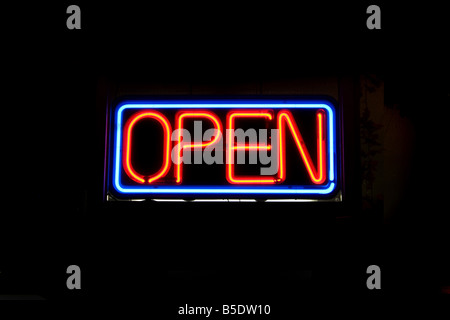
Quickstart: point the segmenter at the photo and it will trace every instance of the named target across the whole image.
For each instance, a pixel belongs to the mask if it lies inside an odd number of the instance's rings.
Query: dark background
[[[430,4],[393,4],[377,1],[382,13],[382,30],[367,30],[365,25],[367,2],[349,4],[319,2],[280,4],[274,2],[243,5],[238,3],[143,5],[126,2],[122,4],[77,2],[81,9],[82,30],[67,30],[65,10],[70,3],[20,3],[4,6],[2,21],[2,137],[3,175],[1,221],[0,295],[39,296],[51,301],[145,301],[164,308],[168,318],[176,314],[176,306],[187,304],[272,304],[272,318],[314,310],[319,313],[391,306],[414,308],[443,298],[442,288],[450,284],[448,256],[449,221],[446,206],[448,174],[446,156],[449,97],[448,52],[444,45],[448,32],[448,19],[439,14],[443,10]],[[101,84],[119,82],[170,85],[175,83],[204,84],[216,87],[237,86],[246,81],[260,82],[280,79],[288,83],[296,79],[332,75],[350,84],[366,73],[376,73],[385,83],[385,104],[399,109],[413,124],[413,151],[408,163],[411,169],[391,221],[385,224],[381,215],[364,210],[361,200],[357,110],[347,109],[349,120],[346,160],[347,198],[340,204],[220,204],[133,204],[103,203],[103,177],[105,113],[104,96],[112,95]],[[365,289],[366,269],[369,264],[378,264],[382,271],[382,290],[375,292]],[[82,290],[70,291],[65,287],[67,265],[78,264],[82,271]]]

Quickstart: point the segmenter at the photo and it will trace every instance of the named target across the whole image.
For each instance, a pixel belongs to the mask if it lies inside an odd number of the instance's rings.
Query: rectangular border
[[[121,194],[132,195],[186,195],[192,196],[199,195],[208,195],[221,196],[242,194],[260,196],[264,195],[269,196],[303,196],[326,195],[333,193],[337,187],[338,159],[336,146],[337,142],[337,119],[335,106],[329,101],[325,100],[303,99],[275,100],[271,99],[245,100],[182,100],[169,99],[165,100],[125,101],[115,106],[113,124],[114,145],[112,154],[113,160],[112,181],[115,191]],[[316,187],[268,186],[253,187],[212,185],[208,186],[181,186],[125,187],[120,184],[120,177],[122,118],[123,110],[132,109],[196,109],[200,108],[213,109],[260,109],[283,109],[308,108],[325,109],[327,113],[327,130],[330,134],[327,140],[328,156],[328,184]],[[111,182],[111,176],[107,180]]]

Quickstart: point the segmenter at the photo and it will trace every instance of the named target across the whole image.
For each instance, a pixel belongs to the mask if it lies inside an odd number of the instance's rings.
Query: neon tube
[[[214,113],[206,111],[187,111],[177,114],[176,120],[178,132],[178,141],[176,154],[177,156],[177,160],[175,164],[175,176],[177,184],[182,182],[182,171],[181,154],[185,148],[204,148],[213,145],[219,141],[220,135],[222,131],[220,119]],[[204,118],[208,119],[212,121],[216,130],[214,137],[215,138],[208,142],[195,142],[192,144],[185,144],[181,142],[181,134],[183,127],[183,122],[184,118]]]
[[[278,195],[304,198],[315,197],[319,195],[327,195],[335,191],[338,185],[339,173],[338,169],[339,163],[337,145],[338,138],[336,125],[337,117],[334,105],[326,100],[270,99],[263,100],[259,99],[231,100],[188,100],[161,100],[125,101],[117,105],[114,112],[114,132],[112,141],[111,158],[112,169],[109,178],[111,190],[129,197],[133,195],[152,196],[160,195],[181,197],[185,195],[194,196],[199,195],[211,195],[222,197],[228,195],[264,195],[265,198]],[[324,184],[304,185],[243,185],[176,185],[172,186],[162,185],[133,184],[125,181],[123,176],[126,165],[122,160],[125,147],[124,135],[125,135],[125,112],[134,111],[150,111],[157,110],[163,112],[171,110],[181,110],[200,111],[205,109],[210,111],[219,110],[238,110],[252,112],[269,109],[278,110],[323,110],[322,125],[323,144],[327,146],[323,150],[324,157],[322,165],[325,169],[324,175],[325,179]],[[243,146],[239,145],[235,150]],[[287,169],[283,165],[283,170]]]
[[[139,121],[143,119],[156,119],[162,126],[164,130],[164,141],[163,164],[159,171],[153,175],[147,177],[147,182],[151,183],[166,175],[170,167],[170,159],[171,141],[170,137],[171,133],[171,128],[170,123],[164,115],[156,111],[147,112],[143,111],[142,112],[138,112],[131,117],[129,119],[125,125],[123,139],[124,143],[123,154],[123,166],[126,173],[132,180],[141,184],[145,183],[145,176],[140,174],[135,171],[131,163],[132,135],[134,125]]]
[[[253,150],[266,149],[270,150],[270,146],[259,146],[259,144],[255,146],[246,145],[244,146],[235,146],[234,143],[235,118],[267,118],[268,120],[272,120],[272,114],[267,112],[252,112],[234,111],[230,111],[227,116],[227,154],[226,175],[227,181],[231,184],[272,184],[276,183],[276,179],[272,177],[252,176],[246,176],[236,177],[234,173],[235,169],[234,158],[234,150],[244,149],[247,150]]]
[[[322,110],[317,111],[316,115],[317,141],[317,157],[318,171],[312,162],[311,158],[301,134],[293,117],[289,110],[281,110],[278,114],[279,144],[279,165],[278,176],[281,181],[285,181],[286,177],[285,166],[286,166],[285,145],[285,124],[287,123],[294,139],[302,159],[306,167],[308,173],[311,179],[314,184],[321,184],[325,181],[326,177],[325,169],[326,165],[325,137],[323,131],[323,126],[325,115]]]

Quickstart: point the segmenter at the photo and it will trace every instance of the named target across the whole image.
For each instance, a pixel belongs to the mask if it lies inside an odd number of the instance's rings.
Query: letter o
[[[134,125],[142,119],[154,119],[158,121],[163,128],[164,132],[163,166],[154,174],[147,177],[147,182],[151,183],[166,175],[170,168],[171,132],[172,132],[170,123],[164,115],[156,111],[142,111],[144,112],[139,112],[131,116],[125,124],[123,136],[123,166],[126,173],[130,178],[136,182],[143,184],[146,181],[145,176],[140,174],[135,171],[131,163],[132,134]]]

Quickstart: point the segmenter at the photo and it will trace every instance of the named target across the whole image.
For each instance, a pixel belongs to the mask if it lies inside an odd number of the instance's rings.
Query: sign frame
[[[250,199],[284,201],[342,201],[342,167],[340,115],[337,102],[328,96],[297,96],[242,98],[197,97],[193,96],[183,97],[161,97],[129,98],[122,98],[109,106],[109,120],[106,127],[105,174],[105,197],[106,201],[123,200],[154,200],[161,199],[174,200],[187,199],[191,200],[198,199]],[[186,186],[175,185],[171,186],[145,186],[129,187],[121,185],[120,178],[122,173],[119,164],[121,157],[121,132],[123,124],[123,111],[127,109],[143,109],[149,108],[156,109],[207,109],[212,111],[217,108],[254,109],[261,108],[268,109],[313,108],[324,109],[326,113],[327,135],[327,173],[328,181],[326,185],[304,187],[300,186],[295,187],[278,185],[268,185],[252,186],[230,185]]]

